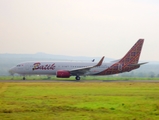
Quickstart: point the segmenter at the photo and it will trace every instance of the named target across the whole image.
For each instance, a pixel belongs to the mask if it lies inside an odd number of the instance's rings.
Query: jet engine
[[[61,70],[59,70],[58,72],[57,70],[56,77],[61,78],[69,78],[71,76],[69,71]]]

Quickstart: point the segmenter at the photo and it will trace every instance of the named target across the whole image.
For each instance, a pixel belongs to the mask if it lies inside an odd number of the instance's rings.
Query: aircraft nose
[[[13,67],[9,69],[9,73],[12,75],[14,75],[15,71],[15,67]]]

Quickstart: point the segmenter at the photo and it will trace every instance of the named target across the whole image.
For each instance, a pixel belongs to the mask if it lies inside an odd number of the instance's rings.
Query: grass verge
[[[15,119],[18,120],[24,119],[25,120],[31,119],[32,120],[44,119],[49,120],[70,120],[74,119],[79,120],[98,120],[96,119],[105,120],[137,120],[141,119],[148,120],[154,120],[159,119],[159,94],[158,96],[159,90],[159,83],[154,83],[128,82],[124,83],[118,82],[96,82],[92,83],[86,82],[62,82],[56,83],[58,82],[48,83],[30,83],[0,83],[0,119],[5,120]]]

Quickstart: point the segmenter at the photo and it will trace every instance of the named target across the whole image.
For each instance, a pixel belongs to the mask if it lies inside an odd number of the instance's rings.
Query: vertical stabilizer
[[[124,72],[128,72],[134,69],[135,69],[139,68],[141,64],[138,64],[139,59],[142,48],[144,41],[144,39],[139,39],[135,44],[127,53],[122,59],[115,63],[111,66],[103,71],[97,74],[100,75],[110,75]],[[141,63],[144,64],[146,63]]]
[[[127,53],[119,62],[120,63],[124,66],[126,65],[133,64],[137,64],[139,60],[140,56],[140,55],[144,41],[144,39],[139,39],[135,44]]]

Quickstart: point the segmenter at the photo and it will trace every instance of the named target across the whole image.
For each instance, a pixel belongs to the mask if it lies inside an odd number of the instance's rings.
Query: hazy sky
[[[95,57],[104,56],[111,58],[118,59],[124,56],[126,52],[130,49],[139,38],[144,38],[145,40],[141,55],[140,60],[154,60],[159,61],[159,0],[0,0],[0,53],[29,53],[33,54],[38,52],[42,52],[51,54],[55,54],[75,56],[91,56]]]

